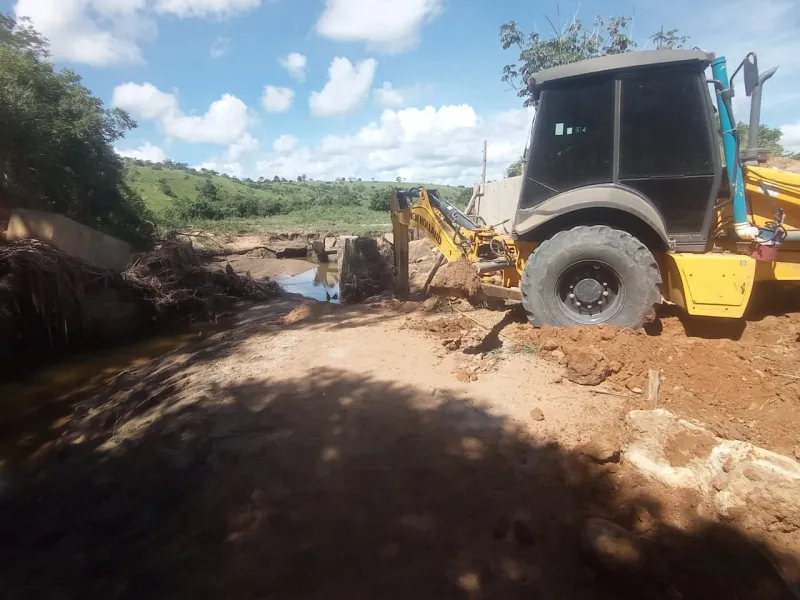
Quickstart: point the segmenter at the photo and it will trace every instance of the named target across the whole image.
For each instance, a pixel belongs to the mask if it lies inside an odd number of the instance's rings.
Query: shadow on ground
[[[610,464],[597,464],[554,444],[542,444],[482,406],[480,398],[463,401],[339,369],[317,369],[303,379],[246,381],[227,387],[210,387],[192,403],[176,402],[184,385],[178,362],[159,361],[76,406],[72,422],[59,439],[32,456],[0,496],[0,587],[4,598],[231,598],[341,599],[444,598],[790,598],[786,589],[755,542],[730,528],[703,521],[687,532],[664,524],[658,499],[644,496]],[[646,512],[648,525],[631,541],[592,538],[605,552],[587,552],[582,541],[586,517],[606,517],[632,530]],[[124,436],[118,433],[134,417],[144,423]],[[202,361],[225,349],[209,347]]]

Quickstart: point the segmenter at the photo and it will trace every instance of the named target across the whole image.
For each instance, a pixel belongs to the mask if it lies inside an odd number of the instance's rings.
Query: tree
[[[274,184],[275,183],[279,183],[281,180],[281,178],[277,175],[275,175],[273,179]]]
[[[24,19],[18,23],[9,16],[0,14],[0,158],[0,196],[11,205],[59,213],[142,246],[148,243],[152,234],[151,219],[140,196],[125,183],[125,166],[112,144],[137,125],[127,113],[118,109],[107,109],[81,82],[81,78],[71,70],[56,71],[48,61],[48,43]]]
[[[665,32],[663,26],[660,31],[651,35],[649,39],[651,40],[657,49],[666,48],[684,48],[689,40],[688,36],[681,36],[678,29],[672,29]]]
[[[506,169],[505,174],[506,178],[521,176],[523,174],[525,161],[523,157],[513,163]]]
[[[407,180],[399,175],[396,179],[397,184],[398,183],[401,183]]]
[[[780,142],[782,136],[782,132],[780,128],[772,128],[760,123],[759,130],[759,148],[766,150],[773,155],[782,155],[786,152]],[[740,149],[744,150],[747,146],[749,135],[749,125],[740,121],[737,125],[737,131],[739,138]]]
[[[545,35],[538,32],[526,33],[519,29],[515,20],[501,26],[500,38],[503,49],[517,48],[520,52],[518,62],[504,66],[501,80],[509,84],[524,101],[524,106],[530,106],[533,100],[527,88],[528,77],[542,70],[565,64],[612,54],[619,54],[635,50],[639,44],[628,35],[634,17],[620,15],[606,20],[597,15],[590,29],[575,15],[566,24],[560,25],[558,16],[555,22],[545,15],[549,32]],[[681,47],[688,42],[688,38],[679,34],[677,29],[668,30],[665,34],[663,29],[649,38],[660,47]]]
[[[369,199],[368,206],[371,210],[382,212],[388,212],[390,208],[390,192],[386,189],[376,189],[371,195]]]

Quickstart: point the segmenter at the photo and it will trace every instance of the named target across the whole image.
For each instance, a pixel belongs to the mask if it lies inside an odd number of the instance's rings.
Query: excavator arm
[[[484,285],[488,294],[503,297],[517,297],[516,293],[497,292],[497,290],[518,285],[519,275],[517,267],[519,255],[515,242],[509,236],[499,235],[491,228],[476,223],[453,205],[440,197],[436,191],[423,188],[405,189],[393,189],[390,201],[395,246],[395,271],[397,278],[398,296],[403,297],[408,295],[408,227],[415,227],[422,230],[442,254],[443,258],[450,262],[465,259],[471,262],[479,275],[493,273],[502,275],[502,286]]]
[[[395,239],[405,231],[406,238],[409,225],[421,229],[440,251],[447,261],[451,262],[468,257],[470,242],[475,235],[471,235],[478,227],[456,208],[445,200],[440,199],[434,190],[429,191],[424,188],[414,188],[409,190],[398,188],[393,191],[390,203],[393,224],[395,228]]]

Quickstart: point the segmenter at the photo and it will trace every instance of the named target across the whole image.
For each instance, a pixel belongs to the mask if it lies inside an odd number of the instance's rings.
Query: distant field
[[[406,182],[402,183],[361,181],[339,183],[311,181],[261,182],[248,182],[221,175],[150,165],[136,165],[130,163],[128,183],[139,192],[161,226],[190,226],[236,232],[266,232],[292,230],[321,231],[336,233],[376,233],[390,229],[390,217],[387,210],[372,210],[370,206],[374,196],[384,194],[387,199],[391,189],[398,186],[411,187],[421,184]],[[279,207],[272,216],[227,216],[213,219],[191,216],[175,217],[176,208],[192,202],[199,202],[202,195],[199,189],[209,178],[218,192],[219,198],[207,202],[224,204],[234,198],[245,198],[252,203]],[[463,207],[470,197],[472,188],[423,184],[437,189],[444,198]]]

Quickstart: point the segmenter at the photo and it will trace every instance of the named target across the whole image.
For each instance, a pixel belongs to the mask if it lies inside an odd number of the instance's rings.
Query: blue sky
[[[51,40],[56,64],[74,68],[105,103],[127,108],[141,125],[117,146],[122,154],[154,159],[165,157],[242,176],[335,178],[342,175],[393,180],[398,175],[418,180],[470,184],[479,178],[482,140],[489,139],[489,177],[499,177],[504,167],[523,151],[532,114],[500,80],[502,65],[515,60],[514,52],[501,50],[498,35],[500,25],[514,18],[522,29],[546,30],[545,14],[555,17],[558,5],[511,0],[0,0],[0,9],[31,17],[36,27]],[[677,27],[696,45],[739,61],[749,49],[758,51],[762,67],[782,65],[766,89],[763,121],[783,128],[785,144],[800,151],[800,19],[799,0],[762,0],[755,15],[752,2],[734,1],[644,0],[636,3],[608,0],[558,3],[563,22],[575,12],[586,22],[596,15],[635,14],[633,37],[642,44],[657,29]],[[746,120],[746,103],[741,97],[735,102],[739,117]]]

